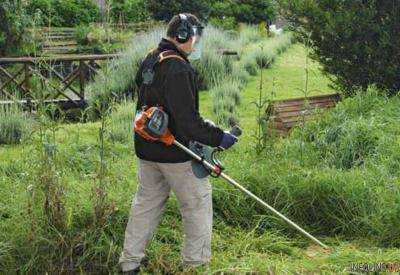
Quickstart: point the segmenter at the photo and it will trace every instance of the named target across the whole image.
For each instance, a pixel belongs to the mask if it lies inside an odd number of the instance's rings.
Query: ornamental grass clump
[[[235,41],[236,37],[223,30],[208,25],[204,31],[205,34],[203,38],[203,52],[201,60],[191,62],[198,74],[199,84],[201,90],[211,89],[225,78],[232,73],[233,63],[232,57],[221,55],[221,50],[226,49],[233,50],[237,48]]]
[[[113,100],[123,98],[127,95],[134,93],[136,88],[134,83],[134,79],[137,71],[142,60],[151,49],[157,46],[165,31],[163,28],[157,28],[148,33],[136,36],[132,40],[126,51],[122,53],[122,57],[116,59],[110,60],[96,77],[94,82],[88,85],[86,89],[89,95],[89,105],[94,106],[96,101],[109,105]]]
[[[217,124],[224,125],[231,125],[237,123],[236,107],[240,102],[240,90],[239,88],[241,84],[239,82],[232,79],[225,79],[227,80],[215,87],[211,90],[213,102],[213,112],[216,116]]]
[[[7,106],[0,107],[0,144],[18,144],[27,136],[30,123],[29,122],[27,117],[23,113],[21,109],[17,106],[13,105],[14,106],[6,107]]]
[[[115,110],[111,113],[110,122],[110,139],[113,141],[119,142],[123,144],[130,144],[133,139],[133,125],[135,105],[132,101],[125,101],[120,104],[116,106]]]

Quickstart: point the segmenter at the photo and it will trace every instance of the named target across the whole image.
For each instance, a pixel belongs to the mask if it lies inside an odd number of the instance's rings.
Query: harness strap
[[[160,53],[158,59],[158,63],[160,63],[167,59],[174,58],[184,61],[185,61],[184,58],[183,58],[175,53],[173,50],[168,50]]]

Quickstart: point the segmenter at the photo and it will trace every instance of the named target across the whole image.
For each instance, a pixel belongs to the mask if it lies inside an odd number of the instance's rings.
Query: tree
[[[146,6],[148,10],[152,15],[155,20],[168,21],[175,15],[184,12],[191,13],[203,20],[207,18],[211,10],[211,4],[206,0],[195,0],[197,1],[189,0],[148,0]]]
[[[368,86],[374,84],[379,88],[387,91],[390,95],[398,92],[400,88],[400,5],[399,0],[355,0],[351,1],[343,0],[334,1],[330,0],[287,0],[281,3],[283,10],[293,29],[303,40],[307,40],[313,51],[311,57],[321,63],[325,72],[331,75],[336,86],[348,94],[352,94],[360,88],[366,90]]]
[[[41,20],[35,23],[43,26],[66,27],[73,27],[82,24],[87,24],[101,20],[100,19],[100,10],[93,0],[31,0],[27,6],[27,11],[33,18],[38,12],[41,15],[39,19]]]
[[[218,18],[222,19],[227,18],[234,18],[236,22],[239,22],[253,24],[257,24],[263,22],[269,23],[273,21],[276,17],[277,12],[277,6],[276,1],[272,0],[218,0],[220,1],[215,1],[212,7],[212,16]]]

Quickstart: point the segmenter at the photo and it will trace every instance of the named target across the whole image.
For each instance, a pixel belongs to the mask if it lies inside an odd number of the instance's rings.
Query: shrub
[[[308,43],[313,50],[312,57],[322,64],[324,71],[332,75],[332,79],[337,86],[348,94],[354,94],[360,87],[365,91],[369,85],[375,84],[379,88],[387,91],[390,96],[400,90],[400,45],[399,26],[400,10],[398,2],[394,1],[361,0],[353,1],[297,1],[284,1],[283,6],[287,11],[287,18],[294,25],[294,30],[302,39]]]
[[[218,19],[222,21],[227,19],[234,20],[234,22],[239,22],[251,24],[257,24],[261,22],[272,22],[276,17],[277,13],[277,9],[275,1],[267,0],[250,0],[242,1],[219,0],[217,1],[213,1],[211,12],[211,16]]]
[[[20,109],[16,106],[8,107],[2,106],[4,107],[0,107],[0,144],[17,144],[21,142],[26,136],[28,132],[28,128],[29,124],[26,117],[25,117]]]
[[[96,22],[100,20],[100,12],[99,8],[95,2],[91,0],[34,0],[29,2],[27,9],[27,12],[32,16],[38,12],[41,12],[41,19],[38,23],[43,26],[66,27],[73,27],[77,25],[88,24],[92,22]]]
[[[74,33],[75,39],[78,45],[87,45],[90,43],[88,37],[91,30],[91,29],[89,26],[85,25],[80,25],[75,28],[75,32]]]
[[[210,17],[209,24],[210,24],[226,30],[233,30],[237,28],[237,23],[234,17],[226,17],[222,18],[212,17],[211,19]]]
[[[207,16],[210,6],[209,1],[203,0],[191,1],[193,0],[147,0],[146,3],[146,7],[152,16],[155,20],[164,21],[169,21],[173,16],[178,14],[182,12],[182,11],[194,14],[203,20]]]
[[[111,15],[113,18],[114,22],[119,22],[120,18],[126,23],[147,21],[149,19],[150,15],[149,11],[145,7],[147,1],[141,0],[111,0]]]
[[[0,2],[0,16],[1,20],[0,27],[0,56],[3,56],[20,52],[24,52],[26,45],[23,45],[29,41],[30,41],[30,36],[27,30],[31,23],[31,18],[27,15],[25,11],[26,5],[24,1],[5,0]]]
[[[206,34],[203,38],[204,47],[202,58],[199,60],[192,63],[199,75],[199,83],[201,89],[210,89],[223,79],[232,72],[233,61],[231,57],[223,56],[219,53],[219,50],[228,48],[229,49],[235,49],[235,37],[231,35],[227,32],[212,26],[207,26],[204,32]]]

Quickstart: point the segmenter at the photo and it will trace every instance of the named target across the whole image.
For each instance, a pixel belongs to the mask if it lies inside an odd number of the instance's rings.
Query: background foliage
[[[277,13],[277,6],[276,1],[272,0],[252,0],[248,1],[242,0],[220,0],[218,1],[214,1],[211,7],[211,20],[215,25],[219,26],[219,25],[227,27],[232,29],[231,23],[244,23],[257,24],[263,22],[271,23],[276,17]]]
[[[169,21],[173,16],[182,12],[186,12],[195,14],[197,16],[202,19],[207,18],[210,11],[210,2],[206,0],[200,0],[196,1],[188,0],[148,0],[146,6],[148,10],[152,16],[155,20]]]
[[[95,22],[100,20],[100,10],[93,0],[34,0],[29,2],[27,9],[28,14],[32,17],[36,15],[39,19],[38,24],[43,26],[68,27],[74,27],[75,25],[88,24],[91,22]]]
[[[13,0],[5,0],[0,2],[0,21],[1,19],[0,27],[0,57],[10,53],[19,52],[24,50],[23,43],[28,41],[29,34],[26,30],[27,27],[30,26],[31,21],[29,16],[27,16],[25,9],[26,7],[23,1]]]
[[[124,22],[142,22],[148,20],[150,17],[149,11],[145,7],[147,1],[141,0],[111,0],[111,15],[114,22],[119,22],[121,17]]]
[[[379,88],[385,90],[392,95],[400,89],[400,2],[395,0],[386,0],[382,1],[372,0],[338,1],[322,0],[323,1],[309,0],[305,1],[293,0],[283,2],[283,7],[286,11],[286,16],[293,25],[294,29],[303,39],[307,40],[314,51],[311,56],[320,62],[324,67],[325,72],[332,74],[335,78],[335,84],[349,94],[353,94],[359,88],[365,90],[369,85],[374,84]]]

